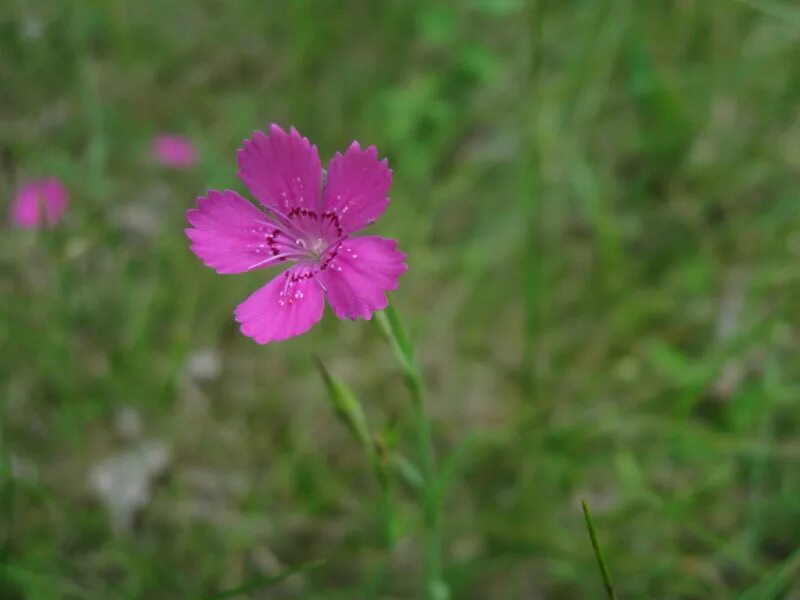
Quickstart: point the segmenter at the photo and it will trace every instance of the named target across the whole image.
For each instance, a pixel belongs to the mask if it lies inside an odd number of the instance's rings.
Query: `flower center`
[[[338,214],[334,211],[324,211],[320,214],[312,210],[304,208],[293,208],[287,215],[271,207],[266,210],[269,221],[261,221],[252,229],[252,233],[260,237],[255,248],[255,254],[264,257],[249,267],[251,269],[292,260],[317,264],[319,268],[324,270],[335,257],[345,236]]]
[[[302,254],[309,259],[319,262],[330,244],[324,239],[319,237],[310,239],[299,237],[294,242]]]
[[[320,214],[312,210],[304,208],[294,208],[287,215],[293,232],[297,234],[294,243],[303,258],[318,263],[322,262],[326,254],[333,245],[344,236],[338,215],[332,211],[325,211]]]
[[[329,244],[321,238],[317,238],[312,244],[310,249],[313,254],[319,259],[327,248]]]

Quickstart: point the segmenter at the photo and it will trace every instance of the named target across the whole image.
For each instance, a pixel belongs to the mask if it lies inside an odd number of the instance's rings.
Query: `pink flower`
[[[61,218],[67,207],[69,199],[66,189],[57,178],[48,178],[29,182],[21,187],[14,200],[11,207],[11,221],[17,227],[25,229],[37,229],[44,225],[52,227],[56,225]]]
[[[165,166],[177,169],[188,169],[195,165],[197,158],[195,149],[191,142],[186,138],[181,136],[168,134],[164,134],[156,137],[153,143],[153,152],[157,160]]]
[[[191,228],[186,230],[193,252],[207,265],[221,274],[240,273],[288,262],[293,265],[254,293],[236,308],[235,315],[243,333],[261,344],[281,340],[307,332],[322,317],[325,295],[335,315],[343,319],[369,318],[388,304],[385,292],[397,288],[399,276],[406,270],[405,255],[398,248],[396,241],[375,236],[349,237],[355,232],[373,223],[384,211],[389,201],[387,194],[392,180],[387,160],[379,160],[374,145],[363,151],[355,141],[344,154],[337,153],[323,172],[316,147],[292,128],[288,134],[276,125],[271,125],[269,136],[257,130],[238,152],[239,177],[263,206],[263,211],[234,191],[209,191],[187,215]]]

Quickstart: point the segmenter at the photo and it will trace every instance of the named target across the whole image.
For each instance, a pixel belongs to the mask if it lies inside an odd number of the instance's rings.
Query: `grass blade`
[[[755,600],[779,598],[786,587],[797,574],[797,572],[800,567],[800,549],[797,549],[781,564],[772,572],[768,574],[765,578],[739,596],[739,600]]]
[[[8,429],[5,422],[5,404],[0,401],[0,514],[2,514],[2,530],[0,540],[0,563],[4,562],[4,558],[10,554],[12,545],[14,524],[14,508],[15,478],[12,470],[10,445],[8,438]]]
[[[765,15],[778,19],[788,24],[797,26],[800,25],[800,13],[795,8],[776,2],[765,0],[735,0],[738,2],[760,12]]]
[[[597,559],[599,568],[602,576],[605,589],[610,600],[616,600],[616,596],[613,587],[610,574],[601,549],[599,543],[589,507],[586,501],[582,501],[582,506],[589,534],[595,555]]]

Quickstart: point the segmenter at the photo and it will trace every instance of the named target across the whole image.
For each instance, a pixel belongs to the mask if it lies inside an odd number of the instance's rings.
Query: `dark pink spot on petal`
[[[297,256],[297,249],[291,240],[255,206],[237,193],[229,190],[224,192],[210,190],[207,197],[198,199],[197,208],[187,211],[187,219],[192,227],[186,229],[186,235],[192,241],[191,249],[205,264],[221,274],[239,273],[270,266]]]

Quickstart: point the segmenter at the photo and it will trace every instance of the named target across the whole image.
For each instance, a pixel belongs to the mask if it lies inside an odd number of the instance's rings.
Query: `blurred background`
[[[210,187],[245,190],[235,177],[235,151],[254,129],[292,124],[318,145],[323,161],[355,139],[378,147],[394,169],[391,206],[371,232],[399,239],[410,267],[392,299],[409,328],[427,379],[437,453],[456,456],[444,508],[444,567],[453,598],[600,598],[604,594],[580,510],[580,499],[590,502],[620,598],[800,598],[800,584],[792,582],[800,561],[800,415],[799,411],[800,175],[800,7],[780,0],[573,1],[491,0],[378,2],[110,0],[41,1],[1,0],[0,5],[0,202],[5,226],[0,241],[0,459],[0,598],[200,598],[322,558],[326,564],[250,594],[252,598],[420,598],[419,514],[413,493],[399,485],[400,540],[387,554],[379,532],[377,488],[361,451],[331,410],[311,355],[315,354],[361,398],[371,424],[399,453],[412,447],[409,396],[393,356],[373,323],[338,321],[330,313],[307,335],[262,348],[239,333],[231,311],[273,273],[219,277],[189,252],[184,212]],[[17,230],[7,215],[19,186],[41,177],[59,177],[71,195],[68,210],[53,229]],[[188,137],[198,159],[191,168],[172,169],[153,158],[152,139],[166,131]]]

